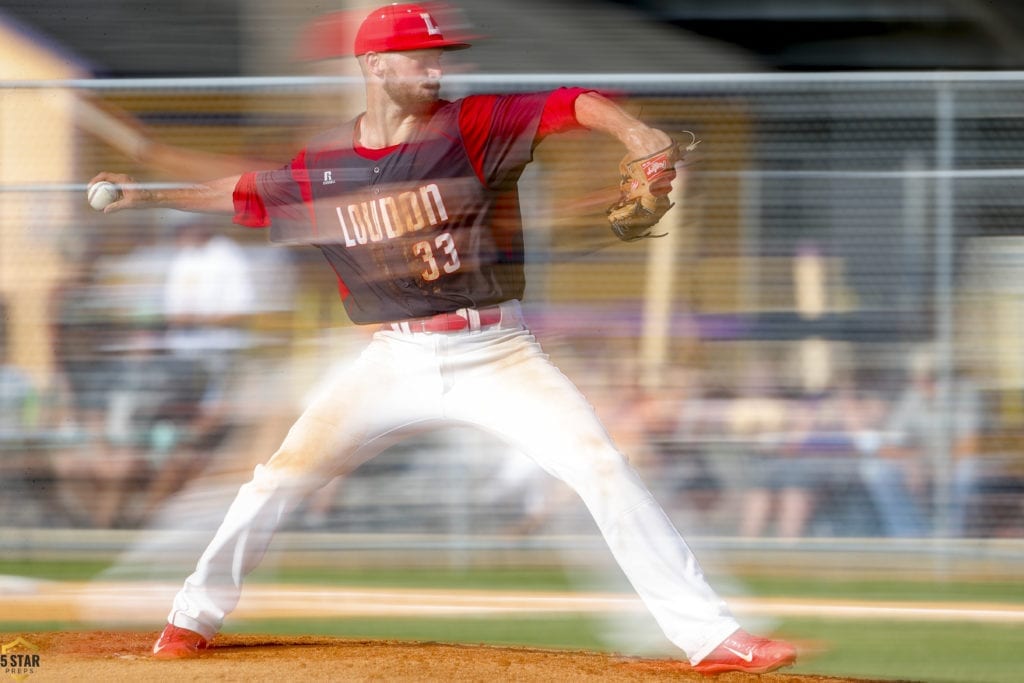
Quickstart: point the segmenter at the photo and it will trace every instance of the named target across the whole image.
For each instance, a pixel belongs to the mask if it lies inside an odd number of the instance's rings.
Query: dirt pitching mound
[[[842,679],[781,673],[757,677],[743,674],[727,674],[710,679],[695,673],[684,662],[620,657],[602,653],[424,642],[364,640],[313,636],[221,635],[203,656],[195,660],[157,661],[148,654],[158,632],[85,631],[2,634],[2,643],[10,643],[20,637],[27,645],[18,645],[14,651],[38,653],[38,667],[16,673],[6,672],[7,676],[27,675],[26,681],[158,680],[163,681],[340,681],[706,681],[837,681]]]

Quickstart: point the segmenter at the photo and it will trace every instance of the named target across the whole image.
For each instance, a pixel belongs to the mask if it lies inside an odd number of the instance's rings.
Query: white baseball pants
[[[573,488],[587,506],[619,566],[667,636],[696,664],[739,627],[725,604],[707,584],[695,556],[622,454],[617,450],[582,393],[551,363],[523,322],[517,301],[502,303],[502,322],[487,329],[442,333],[379,331],[352,367],[302,414],[268,463],[256,467],[253,479],[242,487],[197,566],[176,597],[168,621],[211,638],[238,602],[244,577],[259,564],[282,517],[330,479],[350,471],[394,443],[403,432],[445,424],[472,425],[496,435],[535,460],[541,467]]]

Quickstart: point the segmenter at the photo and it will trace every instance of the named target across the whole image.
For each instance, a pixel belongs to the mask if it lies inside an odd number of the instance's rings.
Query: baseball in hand
[[[88,201],[91,207],[98,211],[102,211],[105,207],[121,198],[121,192],[115,184],[107,181],[100,181],[88,187],[87,192]]]

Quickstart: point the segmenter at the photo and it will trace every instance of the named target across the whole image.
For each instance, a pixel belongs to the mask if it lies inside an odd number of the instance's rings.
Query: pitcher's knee
[[[325,482],[314,470],[306,471],[283,465],[274,457],[264,465],[257,465],[249,485],[261,490],[268,490],[275,489],[293,492],[311,492],[321,486]]]
[[[618,451],[613,449],[603,449],[593,454],[592,466],[593,472],[595,477],[602,480],[616,480],[624,476],[634,476],[634,471],[625,455]]]
[[[628,506],[650,496],[648,491],[635,470],[623,454],[613,448],[605,448],[589,453],[584,467],[567,482],[585,499],[591,496],[611,497]]]

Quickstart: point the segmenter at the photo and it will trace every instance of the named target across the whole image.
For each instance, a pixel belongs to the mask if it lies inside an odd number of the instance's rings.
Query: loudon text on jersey
[[[439,187],[435,182],[415,189],[360,202],[342,205],[335,208],[345,247],[353,247],[396,238],[447,222],[449,215]]]

